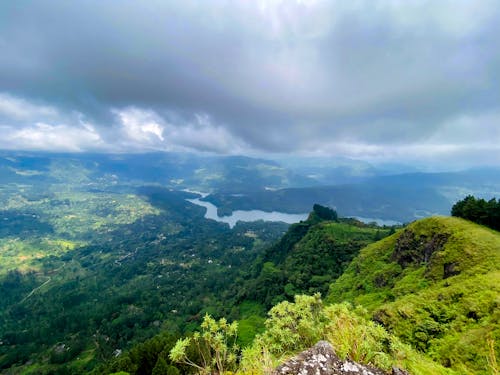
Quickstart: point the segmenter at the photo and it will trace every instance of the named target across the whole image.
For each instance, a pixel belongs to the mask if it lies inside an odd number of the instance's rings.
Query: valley
[[[424,194],[422,190],[407,189],[393,182],[394,188],[350,186],[289,188],[283,180],[273,190],[260,190],[270,175],[236,174],[239,164],[227,166],[228,173],[215,178],[180,183],[173,171],[155,173],[124,168],[123,158],[129,163],[127,155],[115,161],[111,156],[12,155],[3,158],[2,183],[0,191],[0,367],[4,374],[151,373],[160,358],[175,369],[177,365],[166,356],[167,347],[172,348],[178,338],[196,331],[206,314],[239,321],[238,343],[242,347],[257,345],[256,335],[267,335],[266,311],[283,301],[293,301],[296,296],[320,293],[329,304],[343,301],[366,307],[365,319],[369,315],[417,351],[443,350],[444,345],[424,339],[420,331],[412,332],[394,316],[398,300],[430,287],[433,279],[425,279],[430,271],[417,268],[400,269],[371,262],[363,275],[379,270],[371,281],[359,281],[349,275],[372,245],[392,247],[396,237],[409,230],[397,222],[411,214],[394,215],[391,210],[414,199],[412,194]],[[449,273],[456,278],[466,278],[463,282],[486,286],[492,294],[484,300],[489,307],[496,292],[489,282],[495,279],[484,272],[495,269],[496,239],[489,239],[491,268],[485,268],[468,253],[466,256],[479,270],[454,276],[460,270],[468,268],[450,259]],[[457,363],[480,374],[485,361],[448,357],[440,352],[420,361],[436,361],[449,368],[459,368]],[[428,189],[428,197],[417,203],[425,214],[442,204],[444,210],[444,198],[436,199],[432,181],[421,189]],[[431,226],[433,233],[450,233],[456,227],[461,233],[470,229],[459,222],[441,219]],[[339,202],[332,207],[347,207],[349,202],[358,202],[346,215],[382,218],[364,222],[317,204],[316,202]],[[477,340],[490,332],[488,327],[482,334],[478,327],[484,325],[493,329],[497,320],[478,320],[477,324],[461,323],[459,332],[475,329]],[[460,351],[460,339],[446,341],[448,350]],[[262,160],[243,159],[249,171],[253,162],[262,172]],[[479,341],[471,344],[485,356],[485,346]],[[493,319],[491,307],[477,308]],[[386,199],[392,203],[381,211],[377,207]],[[245,181],[246,190],[242,191],[234,179]],[[435,299],[435,294],[421,297],[421,302]],[[154,349],[151,344],[162,342],[163,350]],[[309,213],[288,213],[303,207]],[[415,325],[423,318],[415,312]],[[398,302],[407,307],[417,302]],[[469,278],[478,273],[477,281],[469,281]],[[484,248],[481,241],[471,247]],[[232,210],[227,207],[241,207],[244,210]],[[197,193],[200,188],[211,193]],[[146,353],[152,357],[144,363]]]
[[[130,0],[0,0],[0,375],[500,375],[500,9],[498,1],[432,1],[204,0],[174,1]]]

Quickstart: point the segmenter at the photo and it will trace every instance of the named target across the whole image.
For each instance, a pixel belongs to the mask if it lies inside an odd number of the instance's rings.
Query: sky
[[[500,165],[500,5],[497,0],[381,1],[247,0],[217,1],[72,0],[28,1],[0,1],[0,149],[81,152],[191,151],[219,154],[318,156],[344,157],[377,162],[400,162],[414,164],[469,166]]]

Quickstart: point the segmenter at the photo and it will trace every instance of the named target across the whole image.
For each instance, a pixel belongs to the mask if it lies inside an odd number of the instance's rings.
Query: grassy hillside
[[[396,234],[366,247],[351,263],[343,275],[332,284],[328,302],[348,301],[365,306],[371,313],[373,318],[404,341],[425,352],[435,360],[462,373],[490,373],[490,366],[500,352],[500,233],[458,218],[433,217],[415,222]]]

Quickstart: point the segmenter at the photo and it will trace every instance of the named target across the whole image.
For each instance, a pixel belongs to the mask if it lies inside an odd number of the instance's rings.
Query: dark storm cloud
[[[66,145],[69,150],[188,149],[218,152],[272,152],[337,153],[360,157],[405,157],[403,150],[439,155],[444,152],[457,157],[500,144],[500,135],[495,130],[500,119],[500,52],[499,48],[500,22],[496,1],[410,1],[400,2],[378,1],[343,2],[301,1],[176,1],[14,1],[0,4],[0,107],[1,147],[49,149]]]

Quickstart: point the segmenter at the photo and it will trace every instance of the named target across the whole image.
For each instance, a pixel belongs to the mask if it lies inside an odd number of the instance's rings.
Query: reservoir
[[[201,201],[200,198],[187,199],[189,202],[206,208],[205,218],[211,219],[229,224],[230,228],[234,227],[238,221],[248,222],[262,220],[266,221],[283,222],[290,224],[299,222],[307,219],[309,213],[299,214],[291,214],[272,211],[274,212],[267,212],[259,210],[235,210],[231,215],[219,217],[217,214],[217,207],[209,202]],[[195,193],[202,195],[202,198],[208,195],[197,192]]]
[[[272,212],[268,212],[260,210],[235,210],[230,216],[218,216],[217,212],[217,208],[213,203],[202,201],[200,199],[205,197],[209,194],[185,189],[185,191],[201,195],[201,198],[187,199],[186,200],[192,203],[206,208],[205,218],[210,219],[229,224],[230,228],[234,227],[238,221],[248,222],[261,220],[265,221],[284,222],[290,224],[296,223],[307,219],[309,213],[297,214],[291,214],[274,211]],[[400,222],[392,220],[386,220],[375,218],[368,218],[355,216],[356,219],[366,223],[374,222],[378,225],[382,226],[385,225],[389,226],[402,224]]]

